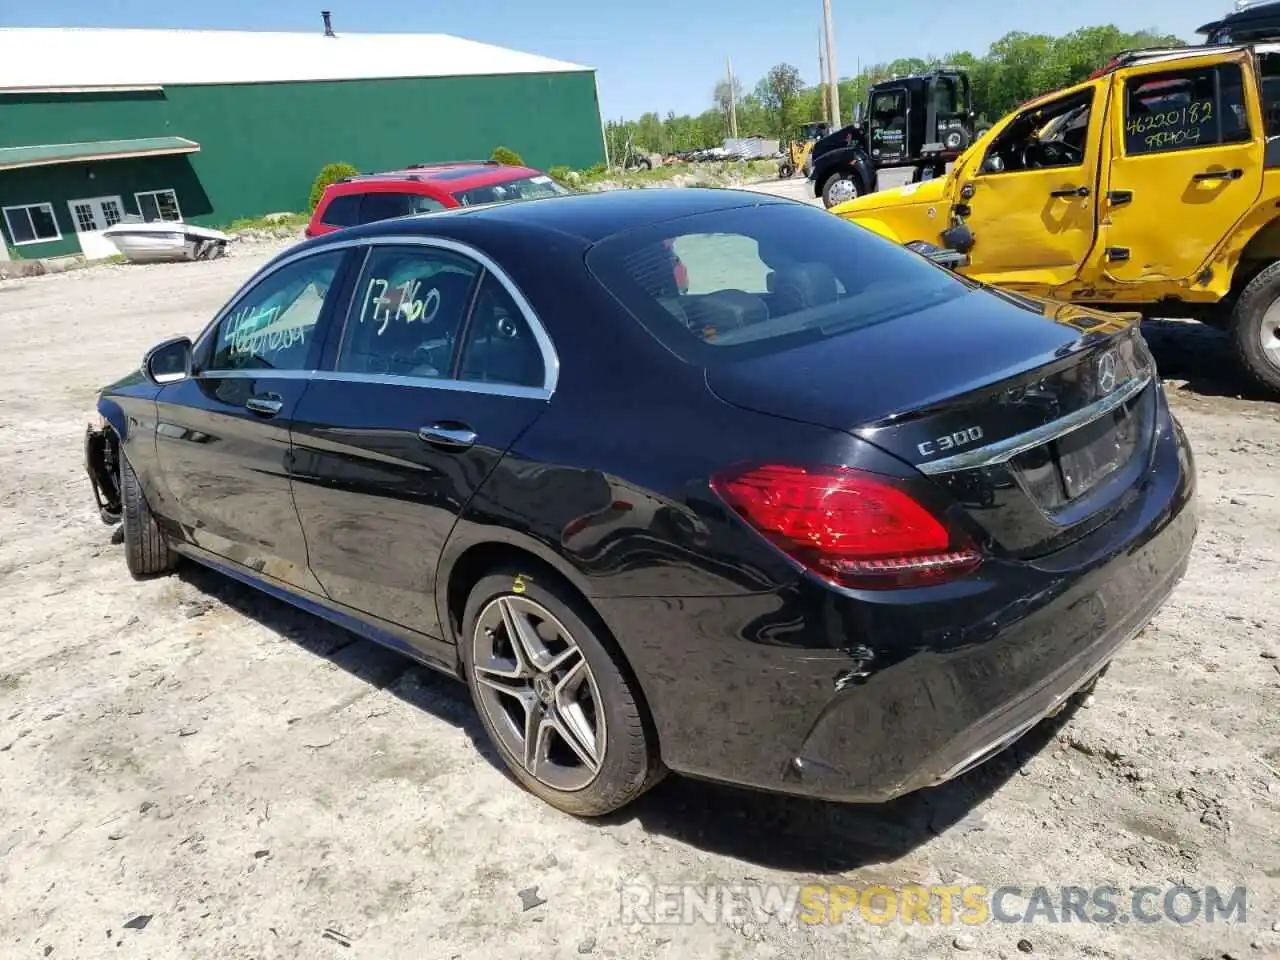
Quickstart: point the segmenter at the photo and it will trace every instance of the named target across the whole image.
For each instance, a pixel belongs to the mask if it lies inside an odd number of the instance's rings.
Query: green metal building
[[[413,162],[487,158],[498,145],[514,149],[530,166],[587,168],[606,159],[594,69],[444,35],[334,34],[326,26],[313,34],[182,30],[0,29],[0,258],[6,245],[25,259],[80,253],[100,257],[116,252],[100,232],[130,215],[218,226],[271,212],[306,210],[311,185],[324,163],[346,161],[365,171],[401,168]]]

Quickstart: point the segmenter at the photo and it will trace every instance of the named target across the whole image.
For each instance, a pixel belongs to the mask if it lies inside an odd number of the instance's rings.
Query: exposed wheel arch
[[[462,623],[468,598],[475,585],[489,573],[496,569],[514,568],[533,578],[550,578],[575,595],[592,618],[590,624],[599,638],[616,657],[620,668],[641,693],[641,712],[649,734],[661,753],[659,734],[650,712],[648,691],[609,627],[590,600],[577,575],[560,570],[560,566],[519,545],[498,541],[485,541],[470,544],[451,562],[446,575],[437,579],[437,597],[441,624],[448,633],[447,640],[459,645],[465,641],[462,635]],[[459,678],[463,680],[461,656],[456,667]]]

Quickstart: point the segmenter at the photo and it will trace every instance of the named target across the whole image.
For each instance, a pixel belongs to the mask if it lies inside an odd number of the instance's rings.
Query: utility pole
[[[821,108],[821,119],[825,122],[830,122],[829,105],[829,100],[827,92],[825,58],[822,32],[820,30],[818,39],[819,85]]]
[[[829,92],[830,99],[831,119],[833,126],[837,127],[841,126],[841,119],[837,81],[836,60],[832,24],[830,0],[823,0]]]
[[[729,137],[735,140],[738,136],[738,130],[736,110],[736,92],[734,86],[734,78],[731,63],[731,59],[727,57],[726,62],[729,103]]]

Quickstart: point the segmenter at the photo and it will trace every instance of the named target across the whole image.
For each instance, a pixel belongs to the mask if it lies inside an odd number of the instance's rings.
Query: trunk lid
[[[1138,317],[1111,314],[989,290],[977,290],[959,299],[841,336],[762,357],[707,368],[707,386],[724,401],[748,409],[849,432],[903,459],[946,489],[988,536],[992,548],[1008,556],[1033,557],[1057,549],[1098,527],[1129,501],[1150,457],[1155,426],[1154,365],[1140,335]]]

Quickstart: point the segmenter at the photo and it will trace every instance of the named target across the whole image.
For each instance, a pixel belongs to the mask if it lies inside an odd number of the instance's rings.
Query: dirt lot
[[[81,436],[99,386],[134,367],[145,348],[168,334],[193,333],[270,249],[260,245],[213,263],[100,268],[0,285],[0,504],[0,957],[368,957],[486,958],[1017,957],[1225,958],[1280,958],[1280,404],[1241,399],[1221,337],[1193,325],[1169,323],[1151,328],[1172,401],[1198,453],[1202,531],[1188,577],[1152,625],[1123,651],[1086,706],[1043,725],[1011,751],[950,785],[879,808],[845,807],[766,796],[671,778],[624,815],[599,824],[561,816],[512,785],[487,749],[464,688],[290,608],[190,565],[174,577],[137,584],[127,576],[121,548],[96,516],[81,466]],[[685,925],[648,925],[620,912],[620,897],[635,884],[808,883],[1062,886],[1248,887],[1245,923],[1079,924],[869,924],[853,910],[839,926],[736,918]]]

